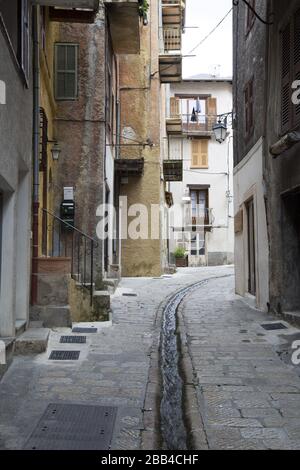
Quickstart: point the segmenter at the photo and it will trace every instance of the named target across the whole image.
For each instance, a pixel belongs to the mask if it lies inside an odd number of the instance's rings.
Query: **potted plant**
[[[174,256],[176,261],[176,267],[187,267],[188,265],[188,257],[184,248],[182,247],[177,247],[174,252]]]

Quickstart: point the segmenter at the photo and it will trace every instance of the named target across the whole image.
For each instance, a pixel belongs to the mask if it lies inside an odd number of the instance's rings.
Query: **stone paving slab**
[[[243,302],[234,293],[234,278],[212,279],[203,288],[199,288],[188,296],[181,309],[187,340],[187,344],[197,379],[196,385],[198,397],[199,409],[204,425],[208,443],[210,449],[300,449],[300,390],[299,369],[290,363],[284,363],[277,353],[283,340],[282,331],[267,331],[262,329],[261,324],[279,320],[271,316],[251,308]],[[295,335],[298,330],[285,322],[288,329],[285,334]]]
[[[172,277],[155,280],[151,278],[123,279],[111,301],[112,313],[112,326],[106,324],[104,329],[97,326],[98,333],[87,334],[87,343],[75,346],[80,352],[79,361],[48,361],[50,350],[56,349],[73,350],[75,345],[59,343],[61,335],[71,335],[71,328],[54,328],[50,334],[48,348],[45,353],[31,356],[17,356],[0,383],[0,449],[21,449],[47,407],[49,403],[67,403],[116,406],[118,411],[112,445],[112,449],[139,449],[141,445],[141,432],[146,429],[150,443],[156,430],[146,428],[147,424],[143,420],[147,403],[146,390],[149,383],[148,393],[155,395],[151,388],[157,378],[149,377],[150,351],[156,348],[160,331],[155,324],[158,307],[165,298],[181,288],[206,278],[233,272],[233,267],[182,269]],[[136,293],[138,297],[126,297],[121,294],[125,292]]]

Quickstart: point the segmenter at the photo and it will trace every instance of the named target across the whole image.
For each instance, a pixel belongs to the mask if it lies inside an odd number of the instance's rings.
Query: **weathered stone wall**
[[[141,142],[146,142],[148,138],[155,145],[151,147],[122,147],[121,157],[126,158],[145,158],[144,174],[141,176],[129,178],[128,184],[121,185],[120,193],[128,197],[128,207],[133,204],[145,204],[150,214],[151,204],[161,205],[161,180],[160,125],[160,98],[161,86],[158,71],[159,67],[158,60],[158,8],[157,1],[151,1],[148,26],[141,26],[141,50],[140,55],[128,55],[120,57],[120,88],[121,110],[121,134]],[[122,240],[122,276],[157,276],[162,273],[161,248],[160,235],[157,239],[139,240]],[[149,235],[150,233],[150,217],[149,219]],[[124,144],[131,142],[124,140]]]
[[[56,170],[56,207],[58,208],[63,199],[63,186],[73,186],[76,207],[75,220],[76,227],[91,236],[96,238],[96,228],[98,221],[96,217],[97,207],[103,202],[105,139],[105,54],[106,40],[105,35],[106,27],[102,12],[101,11],[93,24],[61,24],[59,38],[60,42],[67,42],[79,44],[78,100],[69,101],[58,101],[56,123],[58,140],[61,145],[61,154]],[[100,241],[95,251],[95,273],[100,283],[103,272],[102,253],[102,245]]]

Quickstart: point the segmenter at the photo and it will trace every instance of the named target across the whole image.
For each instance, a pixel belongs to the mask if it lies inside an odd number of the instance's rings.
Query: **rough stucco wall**
[[[236,113],[235,138],[234,149],[234,159],[235,165],[242,160],[253,146],[264,133],[264,116],[265,94],[265,66],[266,28],[261,22],[256,19],[253,26],[248,35],[246,35],[246,21],[247,7],[243,2],[239,2],[238,6],[234,6],[233,23],[233,78],[234,82],[233,93],[234,112]],[[254,119],[255,123],[254,132],[251,138],[245,141],[245,119],[244,90],[247,83],[253,77],[254,79]],[[256,10],[264,19],[266,16],[267,0],[256,2]]]
[[[295,244],[299,246],[299,233],[291,217],[291,210],[289,206],[298,205],[298,201],[291,199],[285,205],[280,194],[300,186],[300,172],[299,145],[297,145],[274,160],[268,153],[266,160],[265,176],[267,180],[269,224],[270,250],[270,298],[271,308],[279,312],[288,309],[300,309],[300,302],[298,294],[299,288],[299,271],[300,259],[299,252]],[[282,0],[271,1],[274,14],[274,26],[270,29],[269,46],[269,70],[267,86],[268,93],[267,126],[266,140],[268,146],[274,144],[280,137],[280,112],[281,105],[280,101],[281,79],[280,71],[281,67],[280,37],[279,30],[286,23],[293,12],[300,7],[300,0],[293,0],[289,2]]]
[[[0,191],[4,193],[3,200],[3,207],[2,248],[0,307],[0,336],[15,336],[15,319],[28,320],[28,306],[30,275],[30,257],[31,189],[32,137],[32,77],[31,70],[27,89],[13,62],[9,47],[0,29],[0,79],[6,83],[6,105],[0,105]],[[18,259],[18,253],[23,254]],[[18,310],[22,305],[22,311]]]
[[[75,224],[82,231],[96,238],[96,227],[99,220],[96,216],[97,207],[103,203],[104,166],[105,143],[105,26],[101,11],[94,24],[61,24],[59,39],[63,42],[75,43],[79,45],[78,99],[73,101],[57,101],[58,109],[56,123],[58,141],[61,145],[61,153],[55,176],[57,186],[56,195],[56,204],[57,210],[63,198],[63,186],[73,186],[76,207]],[[95,253],[95,271],[100,278],[102,274],[102,245],[100,241]]]
[[[140,55],[128,55],[120,57],[120,65],[121,133],[129,136],[139,141],[151,140],[155,145],[151,150],[148,146],[144,149],[135,147],[122,148],[122,158],[138,158],[143,157],[145,161],[144,176],[130,178],[128,184],[121,185],[121,195],[128,195],[128,206],[137,203],[146,205],[150,214],[150,204],[160,205],[161,201],[160,162],[160,81],[157,72],[151,80],[150,74],[158,71],[158,30],[157,1],[151,1],[150,24],[146,27],[141,26],[141,50]],[[122,241],[122,276],[157,276],[162,273],[161,250],[161,240],[131,240]]]

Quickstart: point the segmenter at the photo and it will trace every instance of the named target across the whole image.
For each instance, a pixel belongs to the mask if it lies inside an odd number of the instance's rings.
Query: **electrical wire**
[[[190,54],[196,50],[199,47],[215,32],[221,25],[230,14],[233,10],[233,6],[220,21],[213,29],[193,48],[187,53]]]
[[[274,24],[273,22],[268,22],[270,21],[265,20],[260,16],[252,5],[246,0],[242,0],[246,5],[253,13],[258,20],[264,24],[268,26],[270,26]],[[239,4],[239,0],[233,0],[233,5],[236,6]]]

